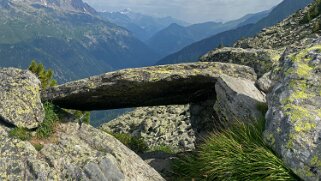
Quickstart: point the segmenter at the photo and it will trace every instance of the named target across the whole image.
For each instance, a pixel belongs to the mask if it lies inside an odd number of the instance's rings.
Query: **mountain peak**
[[[130,8],[126,8],[122,10],[118,13],[124,14],[128,14],[133,12],[132,11]]]
[[[59,8],[63,10],[80,12],[85,13],[91,14],[95,14],[97,13],[95,9],[94,9],[86,3],[85,3],[81,0],[23,0],[23,2],[25,2],[35,4],[40,4],[47,7],[54,8]],[[19,2],[16,0],[12,0],[17,2]]]

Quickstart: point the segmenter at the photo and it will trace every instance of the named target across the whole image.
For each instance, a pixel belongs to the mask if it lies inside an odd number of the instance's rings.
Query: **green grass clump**
[[[40,144],[33,144],[34,148],[38,151],[41,151],[43,149],[44,145]]]
[[[172,166],[175,173],[180,177],[191,178],[195,178],[199,180],[240,180],[244,181],[261,180],[297,180],[296,176],[292,173],[290,169],[286,168],[281,159],[268,147],[264,144],[262,136],[264,125],[264,121],[260,121],[251,125],[246,125],[243,123],[238,123],[219,133],[214,133],[206,139],[197,152],[174,161]]]
[[[45,118],[44,120],[36,131],[36,136],[39,138],[47,138],[51,136],[53,134],[55,125],[58,120],[59,120],[58,116],[55,111],[55,106],[51,103],[48,102],[44,103],[45,114]]]
[[[18,128],[15,128],[9,131],[9,136],[14,138],[22,140],[22,141],[26,141],[31,139],[31,135],[29,131],[27,129],[23,128],[22,128],[16,127]]]
[[[137,153],[142,153],[147,151],[148,150],[148,146],[147,145],[144,141],[143,138],[138,137],[134,137],[129,134],[119,133],[114,133],[106,132],[109,134],[113,136],[121,142],[126,146],[132,150]]]
[[[159,151],[170,154],[175,154],[176,152],[174,149],[167,145],[159,145],[161,146],[156,146],[149,150],[152,151]]]

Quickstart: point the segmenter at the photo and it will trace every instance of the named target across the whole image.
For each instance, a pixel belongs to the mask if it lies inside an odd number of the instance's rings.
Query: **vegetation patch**
[[[148,150],[148,146],[143,139],[144,138],[139,137],[135,137],[130,135],[131,134],[119,133],[113,133],[105,131],[107,133],[113,136],[114,137],[126,146],[132,150],[137,153],[142,153],[147,151]]]
[[[34,148],[38,151],[41,151],[43,149],[44,145],[43,144],[37,143],[38,144],[33,144]]]
[[[155,152],[153,151],[158,151],[170,154],[174,154],[178,152],[176,151],[171,147],[167,145],[159,145],[161,146],[156,146],[150,149],[150,151]]]
[[[243,123],[238,123],[219,133],[214,133],[206,139],[197,152],[191,154],[180,158],[174,161],[172,167],[177,176],[189,179],[193,178],[199,180],[297,180],[297,177],[292,173],[290,169],[286,168],[281,159],[268,147],[264,144],[262,136],[264,128],[265,121],[259,121],[256,123],[246,125]]]
[[[58,116],[55,111],[55,106],[52,104],[48,102],[47,102],[45,103],[44,104],[45,114],[45,118],[44,120],[36,131],[36,136],[39,138],[46,138],[50,137],[53,133],[54,132],[54,128],[59,119]]]
[[[308,11],[303,18],[300,23],[303,24],[309,23],[310,21],[320,15],[321,11],[321,0],[315,0],[315,1],[309,9]]]
[[[15,128],[9,131],[9,136],[14,138],[19,139],[23,141],[27,141],[31,139],[31,137],[32,137],[30,132],[26,128],[22,128],[16,127],[18,128]]]
[[[53,75],[54,75],[53,71],[50,69],[46,70],[43,64],[39,63],[37,63],[34,59],[31,63],[30,67],[29,65],[29,70],[34,73],[38,77],[41,82],[42,88],[45,89],[49,87],[57,85],[57,81],[53,79]]]

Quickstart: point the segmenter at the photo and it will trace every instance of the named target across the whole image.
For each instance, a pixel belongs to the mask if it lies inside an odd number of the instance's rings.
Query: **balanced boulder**
[[[2,68],[0,71],[0,120],[18,127],[21,127],[30,129],[35,128],[43,121],[44,117],[44,110],[41,102],[40,95],[40,81],[35,75],[30,72],[26,70],[22,70],[14,68]]]
[[[73,82],[50,88],[43,92],[42,97],[44,101],[50,101],[59,106],[65,108],[84,110],[98,110],[148,106],[184,104],[206,100],[213,92],[215,83],[221,75],[228,75],[234,77],[238,77],[255,81],[257,76],[252,68],[240,65],[212,62],[202,62],[198,63],[169,65],[132,69],[127,69],[109,73]]]

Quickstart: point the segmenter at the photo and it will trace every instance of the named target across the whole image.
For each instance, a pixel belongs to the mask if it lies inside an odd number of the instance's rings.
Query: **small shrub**
[[[264,121],[260,121],[252,125],[246,125],[243,123],[238,123],[220,133],[214,133],[202,144],[197,152],[188,156],[181,158],[173,162],[173,169],[179,176],[187,178],[195,178],[203,180],[283,180],[297,180],[296,176],[292,173],[290,169],[286,168],[281,159],[279,159],[271,149],[266,146],[263,142],[262,134],[264,126]]]
[[[55,112],[55,106],[52,104],[48,102],[44,103],[45,114],[45,118],[44,120],[36,131],[36,134],[38,138],[46,138],[50,137],[53,133],[54,131],[54,127],[59,118],[58,119],[58,115]]]
[[[31,139],[31,135],[29,131],[27,129],[23,128],[22,128],[16,127],[18,128],[15,128],[9,131],[9,136],[14,138],[22,140],[22,141],[26,141]]]
[[[114,133],[106,132],[109,134],[113,136],[118,140],[124,144],[126,146],[132,150],[137,153],[142,153],[148,150],[148,146],[147,145],[142,138],[136,137],[131,136],[130,134],[118,133]]]
[[[90,112],[80,111],[74,111],[73,114],[77,117],[75,118],[82,119],[82,123],[89,124],[90,124]]]
[[[137,153],[142,153],[147,151],[148,150],[148,146],[147,145],[143,139],[143,138],[136,137],[132,137],[132,138],[129,144],[129,148]]]
[[[37,143],[38,144],[33,144],[34,148],[38,151],[41,151],[43,149],[44,145]]]
[[[34,73],[38,77],[41,82],[43,90],[49,87],[54,86],[57,84],[57,81],[53,79],[53,75],[54,75],[53,71],[50,69],[46,70],[43,64],[39,63],[37,63],[34,59],[31,63],[30,67],[29,65],[29,70]]]

